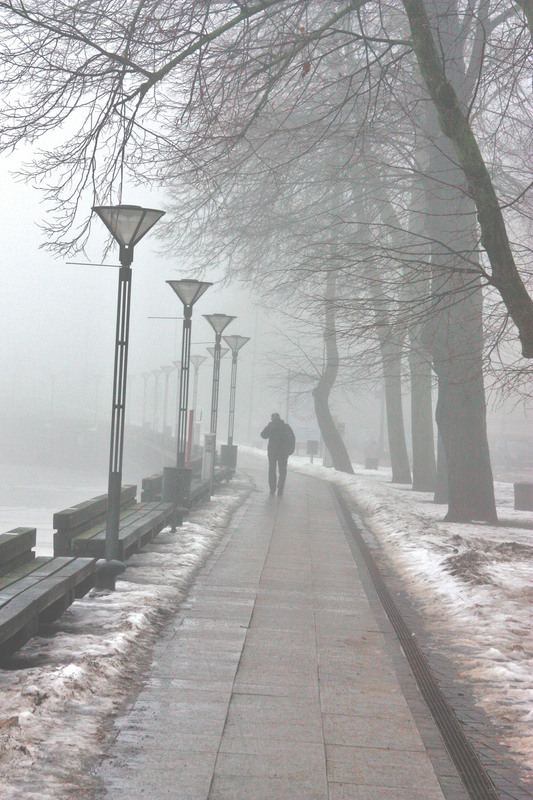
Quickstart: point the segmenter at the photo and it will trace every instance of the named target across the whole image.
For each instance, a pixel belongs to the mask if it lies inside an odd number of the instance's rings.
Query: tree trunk
[[[437,471],[436,484],[433,502],[437,504],[447,504],[449,499],[448,482],[448,470],[446,458],[446,453],[442,437],[439,433],[438,438]]]
[[[481,231],[481,243],[485,249],[492,268],[491,283],[497,288],[518,331],[524,357],[533,359],[533,300],[529,295],[516,266],[507,233],[505,222],[493,184],[468,118],[458,95],[460,87],[451,85],[450,76],[456,67],[448,67],[449,54],[441,39],[447,36],[446,26],[453,24],[441,3],[442,15],[438,16],[434,1],[426,6],[425,0],[403,0],[411,30],[413,47],[417,57],[419,68],[437,113],[440,129],[453,147],[449,164],[457,161],[467,182],[469,193],[474,202]],[[447,68],[450,74],[444,70],[432,31],[438,31],[440,47],[447,55]]]
[[[313,393],[315,412],[317,420],[324,443],[328,450],[332,460],[334,468],[342,472],[353,474],[353,468],[343,440],[335,424],[329,409],[328,398],[328,392],[315,388]]]
[[[339,363],[335,319],[335,275],[329,271],[327,279],[325,297],[325,315],[324,338],[326,357],[326,361],[323,372],[319,382],[313,391],[314,404],[317,421],[325,444],[330,454],[335,469],[353,475],[353,468],[343,440],[333,420],[329,406],[329,396],[338,374]]]
[[[438,395],[436,418],[446,457],[448,481],[448,512],[445,518],[450,521],[482,520],[492,522],[497,520],[486,426],[486,409],[483,374],[483,302],[480,273],[471,267],[476,262],[479,236],[476,224],[476,204],[464,191],[464,166],[461,160],[457,166],[452,141],[439,130],[442,120],[428,105],[427,128],[429,137],[436,145],[428,149],[429,162],[426,171],[425,193],[427,208],[426,230],[428,239],[433,242],[431,249],[433,311],[425,330],[429,340],[425,343],[432,355],[434,369],[438,377]],[[476,61],[470,78],[465,71],[466,40],[458,27],[458,17],[450,3],[430,1],[428,5],[432,12],[433,29],[438,26],[442,49],[446,54],[447,80],[453,79],[457,91],[463,92],[462,103],[466,106],[476,83],[470,83],[473,74],[477,76]]]
[[[517,0],[518,5],[521,7],[524,13],[528,27],[533,39],[533,0]]]
[[[411,474],[405,435],[401,392],[402,386],[401,376],[402,348],[401,344],[391,340],[380,328],[380,346],[382,357],[385,391],[387,424],[389,449],[392,471],[392,483],[411,484]]]
[[[409,353],[409,359],[411,379],[411,420],[413,464],[413,490],[420,491],[434,491],[436,483],[436,469],[432,407],[432,378],[430,360],[419,350],[420,344],[411,340],[411,345]]]
[[[467,522],[477,520],[497,523],[497,518],[493,487],[493,480],[488,446],[481,450],[479,444],[481,440],[486,440],[486,424],[483,385],[460,384],[444,381],[440,389],[436,415],[438,426],[444,442],[448,467],[449,508],[444,520],[456,522]]]

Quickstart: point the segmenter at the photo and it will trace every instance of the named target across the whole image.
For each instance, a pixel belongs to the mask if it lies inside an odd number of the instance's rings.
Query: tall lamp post
[[[200,440],[200,432],[201,424],[198,418],[198,391],[199,369],[202,364],[207,360],[207,356],[196,354],[190,357],[194,368],[194,380],[193,389],[192,412],[193,417],[192,440],[189,450],[191,450],[191,446],[195,457],[196,457]]]
[[[170,365],[161,366],[161,371],[164,375],[164,386],[163,409],[163,416],[162,431],[163,435],[162,442],[162,456],[163,464],[164,466],[165,454],[165,446],[167,438],[167,421],[168,401],[169,379],[171,374],[174,370],[174,366]]]
[[[159,426],[159,419],[158,415],[159,407],[159,380],[162,374],[163,374],[161,369],[152,370],[152,374],[154,378],[154,390],[153,413],[153,430],[154,434],[157,434]]]
[[[163,215],[163,211],[127,205],[95,206],[92,210],[98,215],[119,245],[119,258],[121,266],[119,272],[116,328],[111,431],[106,526],[105,559],[98,564],[97,579],[97,587],[113,590],[115,586],[116,575],[123,571],[124,566],[118,559],[119,524],[122,481],[122,470],[129,333],[129,323],[131,299],[131,268],[135,246]]]
[[[202,364],[206,361],[207,357],[198,354],[191,357],[191,362],[194,368],[193,400],[192,406],[193,406],[194,418],[196,422],[197,416],[197,405],[198,387],[199,369]]]
[[[213,371],[212,392],[210,426],[210,432],[209,437],[206,441],[205,451],[210,455],[209,459],[204,458],[204,463],[203,476],[208,472],[210,480],[212,480],[216,457],[216,440],[218,409],[219,387],[220,376],[221,342],[222,334],[225,329],[236,317],[224,314],[213,314],[209,315],[203,315],[215,332],[215,343],[213,353]]]
[[[230,393],[228,429],[228,440],[227,445],[221,446],[221,464],[235,469],[237,461],[237,447],[233,443],[234,426],[235,416],[236,382],[237,372],[238,354],[240,350],[251,338],[237,335],[230,335],[224,336],[224,340],[231,350],[232,354],[232,363]]]
[[[175,368],[173,365],[166,365],[161,367],[161,371],[164,375],[164,386],[163,409],[163,425],[162,427],[164,436],[166,433],[167,421],[168,401],[169,379],[171,374]]]
[[[170,286],[183,304],[183,325],[177,421],[177,446],[176,469],[165,468],[163,480],[163,497],[168,502],[174,502],[176,506],[180,501],[187,503],[190,489],[191,477],[191,471],[186,465],[188,421],[188,405],[192,317],[193,306],[213,283],[189,279],[166,281]]]
[[[177,436],[178,413],[179,409],[179,394],[180,386],[181,364],[182,362],[178,360],[175,360],[172,362],[176,370],[176,389],[174,397],[174,409],[173,430]]]
[[[144,431],[146,424],[146,418],[147,400],[148,380],[150,376],[150,372],[146,372],[142,374],[143,380],[143,394],[142,417],[142,427]]]
[[[206,349],[213,359],[215,358],[215,353],[216,351],[214,346],[208,346],[210,347],[206,347]],[[229,348],[221,347],[220,350],[220,358],[222,358],[229,352]]]

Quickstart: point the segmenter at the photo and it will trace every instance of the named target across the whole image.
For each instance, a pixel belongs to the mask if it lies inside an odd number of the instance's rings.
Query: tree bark
[[[325,297],[325,314],[324,337],[326,360],[323,372],[318,384],[313,391],[313,395],[316,418],[325,444],[329,452],[335,469],[353,475],[353,468],[343,440],[335,424],[329,408],[329,396],[337,377],[339,366],[339,355],[338,351],[335,318],[335,287],[336,283],[334,274],[329,271],[327,279]]]
[[[426,237],[432,242],[431,255],[433,311],[425,332],[435,371],[438,377],[437,425],[446,456],[448,487],[448,512],[445,519],[450,521],[497,520],[486,426],[486,407],[483,374],[483,300],[481,284],[481,272],[474,269],[478,244],[475,202],[464,190],[464,165],[456,160],[449,131],[442,133],[442,118],[429,108],[427,127],[429,138],[436,143],[429,149],[424,191],[427,205]],[[462,101],[465,106],[473,87],[469,80],[469,74],[475,74],[477,63],[470,64],[468,75],[465,69],[465,42],[458,28],[458,19],[454,0],[427,0],[427,7],[431,9],[433,30],[438,28],[442,51],[446,53],[448,75],[463,94]]]
[[[432,32],[432,27],[425,0],[403,0],[411,29],[413,46],[421,73],[437,112],[440,129],[452,144],[457,161],[467,181],[469,193],[475,203],[481,234],[481,242],[487,253],[493,271],[489,280],[498,290],[517,328],[524,358],[533,358],[533,300],[529,295],[517,269],[511,249],[503,216],[493,184],[468,118],[442,64]],[[433,28],[442,32],[437,23]]]
[[[433,502],[437,504],[448,504],[449,499],[448,482],[448,470],[444,442],[441,435],[439,433],[438,438],[437,463],[437,469],[436,484]]]
[[[411,381],[411,418],[413,469],[413,490],[420,491],[434,491],[436,483],[436,466],[434,440],[432,400],[432,379],[430,358],[419,350],[421,344],[411,338],[411,345],[409,353],[409,358]]]
[[[526,20],[528,26],[533,39],[533,0],[517,0],[518,5],[521,7],[524,13]]]
[[[382,324],[378,329],[383,368],[385,391],[387,426],[390,458],[391,462],[393,483],[411,484],[411,473],[405,436],[401,391],[402,387],[401,375],[402,353],[402,346],[400,342],[393,340],[390,331],[384,331]]]

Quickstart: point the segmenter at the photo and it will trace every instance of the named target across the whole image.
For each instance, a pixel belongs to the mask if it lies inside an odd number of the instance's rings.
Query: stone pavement
[[[266,461],[246,460],[259,487],[232,522],[232,528],[200,572],[186,603],[182,605],[157,646],[148,680],[116,726],[116,736],[98,772],[105,788],[101,796],[118,800],[453,800],[464,800],[465,795],[409,673],[398,644],[338,518],[330,489],[325,483],[290,472],[284,498],[269,498],[266,483]]]

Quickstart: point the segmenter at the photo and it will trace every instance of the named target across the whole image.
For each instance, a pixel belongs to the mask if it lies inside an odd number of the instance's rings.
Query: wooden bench
[[[209,480],[194,479],[191,483],[191,487],[189,493],[189,505],[190,507],[197,504],[210,497],[211,485]]]
[[[189,496],[189,505],[194,505],[209,497],[212,489],[211,484],[209,480],[202,480],[200,477],[192,480]],[[223,481],[231,479],[234,473],[233,468],[225,466],[218,466],[214,468],[213,479],[213,486],[217,486]]]
[[[54,540],[54,556],[69,556],[73,554],[71,542],[79,534],[100,523],[105,524],[107,508],[107,494],[103,494],[53,514]],[[135,504],[137,487],[132,485],[121,487],[121,512]]]
[[[170,503],[155,502],[135,505],[127,509],[121,515],[120,520],[117,558],[122,562],[153,539],[163,528],[172,523],[174,506]],[[78,534],[71,542],[73,554],[81,554],[99,559],[105,557],[105,546],[106,534],[105,523],[99,523]]]
[[[54,621],[77,598],[84,596],[95,584],[95,560],[90,558],[54,557],[36,557],[33,549],[36,541],[36,528],[16,528],[0,535],[0,659],[5,659],[38,632],[40,624]]]
[[[214,472],[214,483],[219,484],[223,481],[229,481],[233,476],[235,472],[234,468],[230,466],[216,466]]]
[[[210,497],[210,490],[211,488],[209,480],[201,480],[202,459],[196,459],[189,464],[192,471],[192,479],[188,502],[189,507],[197,504]],[[161,500],[162,489],[163,485],[163,473],[158,473],[142,480],[142,485],[141,502],[156,502]],[[213,484],[217,485],[224,480],[230,480],[235,471],[230,467],[226,466],[217,466],[214,471]],[[178,525],[182,524],[183,515],[188,512],[186,508],[178,507],[177,511],[178,515],[176,523]]]
[[[141,498],[141,502],[152,502],[161,500],[163,481],[163,473],[161,472],[142,479]]]
[[[54,514],[53,523],[56,530],[54,537],[54,555],[82,555],[98,559],[105,557],[107,495],[102,495]],[[166,526],[171,524],[174,510],[172,504],[159,502],[135,503],[136,486],[127,486],[122,488],[122,496],[117,559],[124,560],[154,538]],[[178,514],[177,524],[181,524],[182,520]]]

